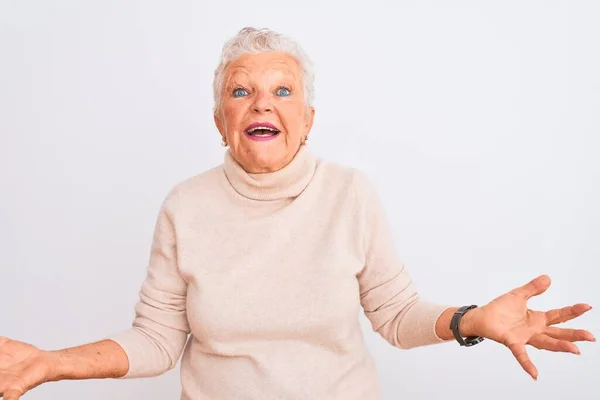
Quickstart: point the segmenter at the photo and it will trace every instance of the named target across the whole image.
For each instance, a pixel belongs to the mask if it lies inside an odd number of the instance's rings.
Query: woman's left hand
[[[566,329],[552,326],[576,318],[593,308],[587,304],[577,304],[563,308],[546,311],[535,311],[527,308],[527,302],[531,297],[542,294],[549,288],[551,281],[547,275],[542,275],[522,286],[514,289],[498,297],[486,305],[476,308],[465,314],[465,332],[470,332],[464,336],[481,336],[500,343],[508,347],[523,369],[536,380],[539,372],[528,356],[525,345],[529,345],[542,350],[580,354],[579,349],[573,342],[578,341],[595,341],[594,336],[586,330]],[[467,319],[469,313],[473,314]]]

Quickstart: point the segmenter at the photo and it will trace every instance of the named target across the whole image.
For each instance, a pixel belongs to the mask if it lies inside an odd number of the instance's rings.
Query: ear
[[[221,117],[221,113],[217,111],[213,115],[214,123],[222,137],[225,137],[225,133],[224,124]]]
[[[310,107],[306,110],[305,117],[305,135],[308,135],[312,128],[314,121],[315,111],[314,107]]]

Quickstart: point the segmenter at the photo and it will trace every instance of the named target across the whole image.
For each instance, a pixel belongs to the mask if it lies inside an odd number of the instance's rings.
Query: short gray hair
[[[297,42],[290,38],[268,29],[258,29],[250,27],[245,27],[238,32],[236,36],[227,41],[223,46],[220,61],[214,73],[213,89],[214,103],[214,113],[218,112],[221,104],[221,96],[223,87],[225,71],[228,64],[244,54],[258,54],[272,51],[285,53],[293,57],[299,64],[303,86],[305,99],[305,103],[308,107],[312,107],[314,99],[314,74],[313,65],[311,60]]]

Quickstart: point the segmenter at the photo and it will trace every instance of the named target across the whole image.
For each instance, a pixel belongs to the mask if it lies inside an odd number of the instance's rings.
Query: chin
[[[265,151],[259,151],[261,152],[253,153],[249,154],[248,161],[254,170],[259,170],[263,172],[271,171],[281,169],[283,163],[285,162],[286,155],[283,151],[281,154],[273,154],[273,152]]]

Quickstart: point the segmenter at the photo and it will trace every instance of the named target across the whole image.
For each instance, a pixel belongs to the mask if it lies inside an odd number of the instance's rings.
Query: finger
[[[571,342],[580,341],[586,341],[595,342],[596,340],[594,336],[591,332],[585,330],[571,329],[553,327],[549,327],[543,332],[550,337],[557,339],[563,340],[567,340]]]
[[[537,381],[538,373],[537,369],[530,359],[528,355],[524,344],[515,344],[508,346],[510,350],[519,363],[526,372],[535,380]]]
[[[555,309],[545,312],[546,319],[547,321],[547,325],[552,325],[566,322],[579,316],[590,310],[592,308],[587,304],[576,304],[576,305],[565,307],[559,309]]]
[[[550,277],[547,275],[541,275],[526,284],[520,287],[516,288],[511,291],[512,293],[523,297],[527,300],[533,296],[539,295],[543,293],[550,287],[551,281]]]
[[[569,341],[565,340],[556,339],[544,334],[538,334],[531,338],[528,343],[534,347],[540,350],[545,350],[555,352],[566,352],[579,355],[580,353],[579,348],[574,344]]]
[[[5,391],[3,398],[3,400],[19,400],[20,396],[20,392],[19,392],[15,390],[10,390],[6,392]]]

